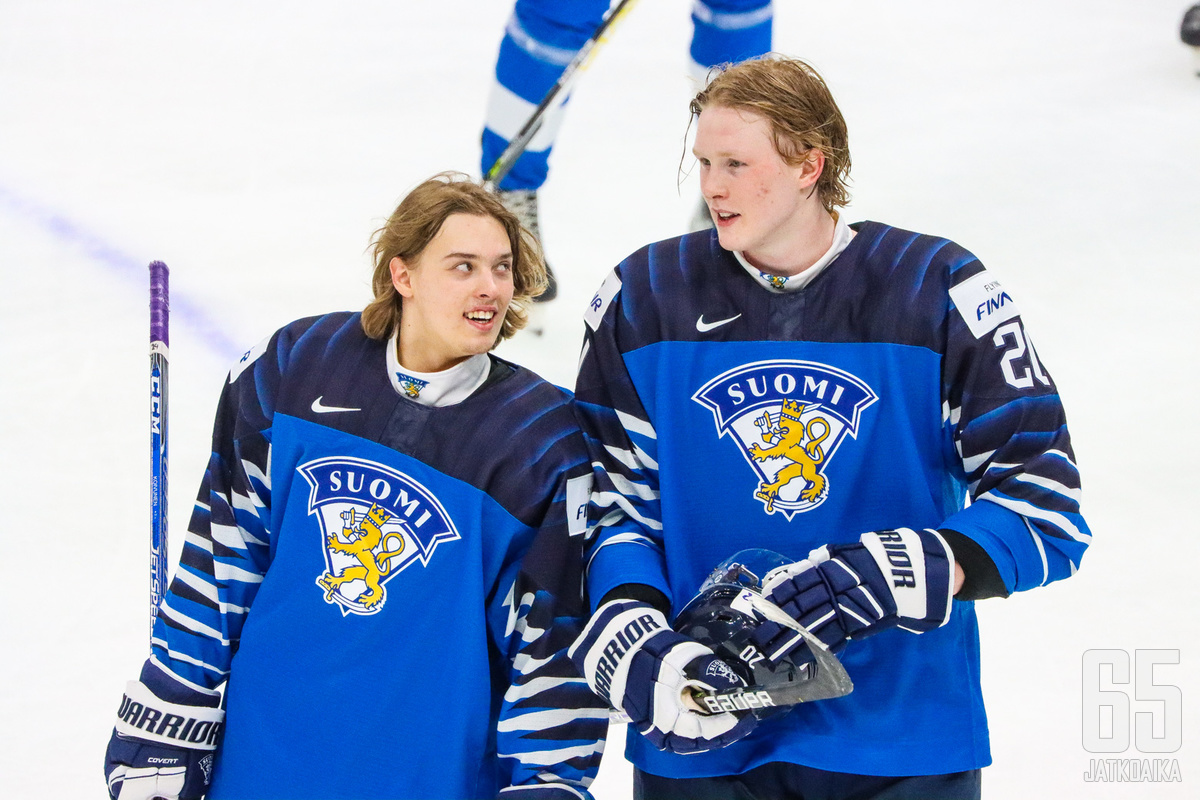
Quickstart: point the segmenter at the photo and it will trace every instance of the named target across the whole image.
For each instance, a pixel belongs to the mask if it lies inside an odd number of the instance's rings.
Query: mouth
[[[482,330],[489,330],[497,320],[498,312],[494,309],[481,309],[469,311],[464,314],[464,318],[474,326]]]
[[[733,212],[713,210],[712,215],[718,227],[726,226],[730,224],[740,217],[740,214]]]

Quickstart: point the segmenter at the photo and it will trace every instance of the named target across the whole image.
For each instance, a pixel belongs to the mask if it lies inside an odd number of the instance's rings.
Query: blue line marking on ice
[[[62,243],[79,248],[91,259],[100,265],[118,274],[133,285],[141,285],[148,288],[148,265],[152,259],[143,261],[129,254],[60,213],[22,196],[0,184],[0,205],[16,215],[27,219]],[[170,303],[171,316],[199,334],[202,342],[217,355],[227,359],[235,358],[244,352],[244,347],[237,344],[226,335],[222,326],[207,313],[203,307],[177,292],[172,292]]]

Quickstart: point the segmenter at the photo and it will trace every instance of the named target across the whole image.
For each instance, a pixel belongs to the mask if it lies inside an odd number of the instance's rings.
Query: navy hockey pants
[[[978,800],[981,796],[981,770],[976,770],[942,775],[889,777],[830,772],[788,763],[775,762],[758,767],[740,775],[676,779],[662,777],[634,769],[634,800]]]

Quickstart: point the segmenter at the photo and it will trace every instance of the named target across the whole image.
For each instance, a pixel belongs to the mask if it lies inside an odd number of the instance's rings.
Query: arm
[[[244,619],[269,562],[269,424],[258,398],[252,369],[238,375],[235,368],[221,395],[214,428],[213,449],[171,585],[160,606],[152,638],[152,654],[143,667],[139,681],[129,683],[105,758],[110,795],[121,798],[159,796],[171,798],[199,798],[207,788],[223,718],[221,691]]]
[[[569,654],[592,690],[631,722],[656,748],[678,752],[699,752],[732,743],[750,733],[756,718],[745,713],[702,716],[684,700],[688,685],[698,685],[711,690],[734,687],[733,670],[719,660],[711,649],[671,630],[667,622],[670,597],[660,509],[656,433],[625,365],[619,340],[622,317],[620,268],[605,280],[585,316],[587,326],[576,387],[576,407],[591,459],[594,481],[588,516],[591,535],[586,556],[588,597],[594,612]]]
[[[189,525],[179,563],[161,607],[152,642],[152,657],[146,668],[156,672],[154,689],[165,691],[197,691],[214,694],[228,677],[229,665],[248,612],[270,563],[270,414],[279,377],[274,358],[268,356],[230,374],[219,403],[213,438],[213,450]]]
[[[669,598],[659,496],[656,432],[626,368],[618,340],[622,310],[619,269],[608,276],[584,317],[587,323],[576,385],[576,411],[592,463],[594,483],[588,515],[591,533],[586,554],[586,582],[592,608],[598,607],[599,601],[623,583],[651,586]]]
[[[949,471],[967,485],[972,503],[940,524],[938,529],[868,532],[851,545],[832,545],[812,551],[807,559],[768,576],[763,592],[833,648],[894,625],[918,633],[946,623],[950,615],[950,596],[966,601],[1007,595],[1074,574],[1091,537],[1079,510],[1079,480],[1061,401],[1027,337],[1011,299],[969,254],[959,250],[963,257],[958,271],[951,270],[950,302],[946,311],[946,350],[943,360],[943,422],[957,458]],[[776,659],[798,643],[775,626],[765,625],[759,635],[760,645]],[[914,564],[911,574],[897,579],[896,558]]]
[[[957,554],[963,552],[967,581],[960,596],[967,599],[1009,595],[1073,575],[1092,536],[1080,512],[1080,482],[1061,401],[1051,377],[1040,362],[1018,314],[997,313],[995,322],[984,319],[973,328],[967,324],[978,305],[971,297],[972,287],[987,279],[981,267],[974,274],[958,281],[950,293],[965,310],[951,309],[944,375],[945,417],[973,503],[941,524]],[[969,553],[977,564],[981,550],[996,571],[978,580]]]
[[[586,791],[598,770],[608,725],[608,709],[590,690],[568,659],[567,650],[579,632],[586,612],[582,597],[582,547],[587,519],[575,514],[586,500],[590,477],[577,431],[571,438],[576,445],[576,463],[562,470],[541,527],[527,551],[518,555],[503,578],[489,614],[493,638],[509,667],[509,685],[504,695],[497,722],[497,750],[501,759],[503,800],[563,800],[590,797]]]

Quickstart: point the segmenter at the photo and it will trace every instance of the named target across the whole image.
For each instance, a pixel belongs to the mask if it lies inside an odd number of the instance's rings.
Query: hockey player
[[[567,393],[488,352],[525,323],[527,304],[546,282],[536,243],[491,193],[462,176],[442,175],[413,189],[375,237],[374,300],[360,313],[334,313],[290,323],[244,355],[229,373],[218,407],[212,454],[177,570],[154,627],[152,655],[126,691],[105,759],[109,791],[113,798],[322,798],[583,798],[598,765],[609,712],[573,672],[565,651],[580,628],[580,543],[591,473]]]
[[[600,24],[612,0],[517,0],[500,46],[482,134],[481,170],[485,176],[575,55]],[[773,15],[771,0],[695,0],[692,13],[693,35],[690,50],[691,69],[700,84],[711,65],[735,62],[770,51]],[[549,156],[562,120],[568,97],[548,111],[536,136],[497,187],[501,199],[540,238],[537,192],[547,178]],[[557,293],[555,278],[551,271],[549,288],[537,300],[550,301]]]
[[[981,689],[975,601],[1029,589],[1073,575],[1091,538],[1079,509],[1079,478],[1059,397],[1029,338],[1013,298],[970,252],[948,240],[866,221],[850,226],[842,215],[850,160],[844,119],[820,76],[801,60],[774,58],[749,61],[718,74],[692,101],[702,190],[717,228],[649,245],[627,258],[603,282],[588,311],[575,399],[596,468],[586,582],[594,614],[571,653],[592,686],[642,732],[627,739],[637,798],[813,797],[978,798],[981,768],[991,761]],[[791,559],[765,576],[764,595],[841,655],[854,692],[760,721],[743,714],[698,715],[680,695],[689,684],[711,684],[730,669],[707,648],[666,627],[714,566],[744,548],[765,548]],[[807,647],[791,630],[763,621],[741,658],[779,660]]]

